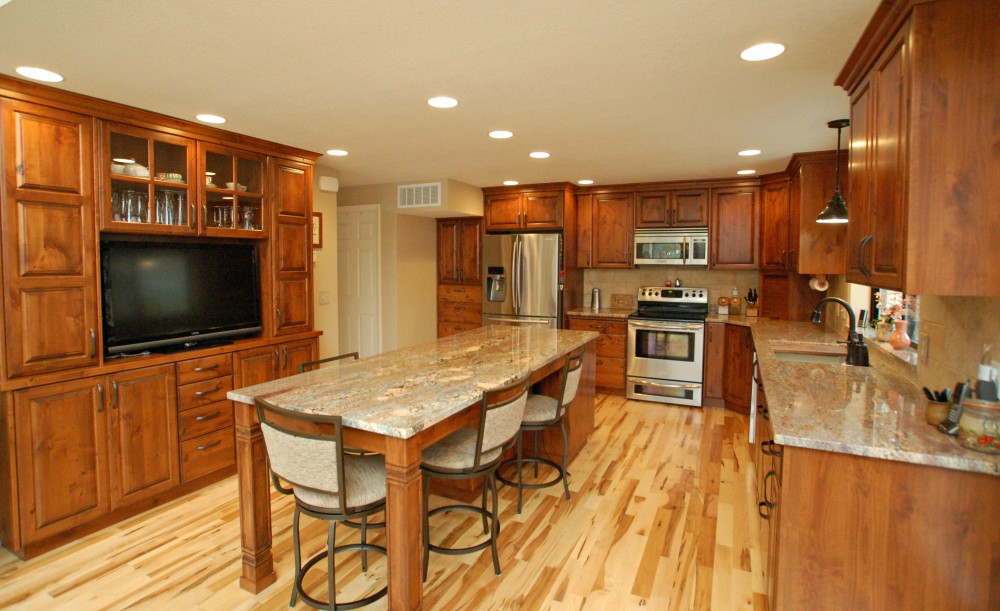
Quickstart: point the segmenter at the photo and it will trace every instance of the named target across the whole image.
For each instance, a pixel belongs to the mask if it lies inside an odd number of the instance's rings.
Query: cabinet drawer
[[[569,321],[569,328],[572,330],[578,330],[595,331],[610,335],[625,335],[626,331],[626,323],[622,321],[603,319],[595,319],[570,317]]]
[[[223,428],[232,427],[234,422],[233,404],[229,401],[219,401],[180,412],[178,416],[179,422],[179,435],[182,442]]]
[[[598,386],[607,388],[624,389],[625,385],[625,358],[603,357],[598,356],[596,360],[595,383]]]
[[[460,323],[446,322],[438,322],[438,337],[440,338],[478,328],[482,325],[478,324]]]
[[[609,335],[603,334],[598,337],[596,344],[596,354],[601,357],[626,358],[626,337],[623,335]]]
[[[235,464],[235,447],[234,430],[231,426],[216,432],[210,433],[181,443],[181,468],[182,482],[189,481]]]
[[[221,354],[202,358],[183,361],[176,363],[177,375],[177,384],[182,385],[221,376],[232,375],[232,354]]]
[[[442,322],[448,322],[474,324],[478,326],[482,319],[481,305],[464,302],[439,301],[438,308],[438,320]]]
[[[477,285],[449,285],[443,284],[438,286],[438,298],[443,301],[482,304],[482,288]]]
[[[214,378],[178,387],[178,409],[183,410],[204,405],[215,402],[226,400],[226,394],[233,389],[232,376],[228,375],[224,377]]]

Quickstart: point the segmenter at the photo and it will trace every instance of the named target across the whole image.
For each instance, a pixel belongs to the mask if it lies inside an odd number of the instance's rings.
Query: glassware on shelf
[[[252,230],[257,229],[255,222],[255,211],[251,208],[244,208],[241,212],[241,228],[247,230]]]
[[[115,221],[134,223],[149,223],[148,206],[148,193],[144,191],[126,189],[112,191],[112,216]]]

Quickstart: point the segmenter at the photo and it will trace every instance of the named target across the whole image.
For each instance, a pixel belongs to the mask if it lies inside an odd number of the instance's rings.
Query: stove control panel
[[[638,288],[638,301],[643,302],[684,303],[708,303],[708,296],[709,292],[707,288],[675,288],[653,287]]]

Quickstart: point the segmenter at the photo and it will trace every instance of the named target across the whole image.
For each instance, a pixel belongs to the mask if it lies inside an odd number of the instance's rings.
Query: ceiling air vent
[[[399,209],[407,209],[427,207],[438,207],[442,205],[441,198],[442,182],[427,183],[406,185],[398,185],[398,195],[397,204]]]

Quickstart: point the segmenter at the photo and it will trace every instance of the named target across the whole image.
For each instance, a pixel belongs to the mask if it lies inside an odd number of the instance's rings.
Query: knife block
[[[758,317],[758,308],[756,304],[748,304],[746,308],[746,317]]]

